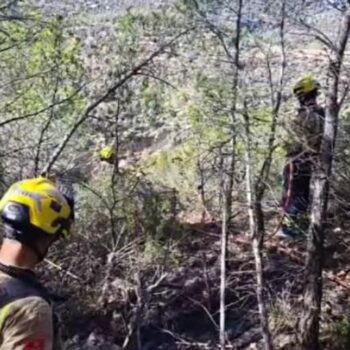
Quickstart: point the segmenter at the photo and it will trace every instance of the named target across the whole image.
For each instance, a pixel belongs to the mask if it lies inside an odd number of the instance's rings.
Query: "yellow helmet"
[[[0,201],[0,212],[3,222],[10,227],[25,234],[36,233],[40,232],[49,235],[56,235],[61,234],[66,237],[70,234],[71,225],[74,219],[74,212],[73,199],[68,199],[66,195],[59,191],[56,185],[47,179],[41,177],[37,178],[24,180],[16,183],[11,186]]]
[[[109,161],[113,159],[115,155],[115,150],[110,146],[104,146],[99,153],[101,161],[102,160]]]
[[[295,96],[300,97],[301,97],[311,92],[316,91],[320,89],[320,85],[318,81],[312,76],[310,74],[299,79],[295,85],[294,84],[293,92]]]

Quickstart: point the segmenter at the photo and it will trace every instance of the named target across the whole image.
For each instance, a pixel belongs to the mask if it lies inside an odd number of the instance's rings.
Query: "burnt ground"
[[[216,349],[218,341],[220,269],[220,227],[215,224],[187,224],[182,227],[183,232],[169,248],[168,254],[164,254],[162,264],[157,266],[145,264],[139,271],[139,286],[124,272],[115,272],[107,292],[102,299],[103,290],[98,284],[95,291],[99,297],[89,302],[73,296],[64,304],[62,314],[66,328],[64,333],[68,339],[69,349],[119,349],[124,343],[124,348],[130,350],[137,349],[137,338],[141,342],[143,350],[159,350]],[[305,241],[293,242],[285,242],[267,235],[264,246],[264,272],[266,284],[265,293],[273,337],[277,349],[292,349],[297,327],[297,320],[302,303],[303,267],[305,252]],[[262,343],[255,290],[255,267],[248,236],[237,227],[230,230],[228,243],[226,309],[228,349],[249,349],[254,343],[258,350]],[[324,297],[322,320],[322,338],[326,349],[343,349],[342,345],[335,345],[332,337],[338,336],[336,324],[343,321],[350,304],[350,240],[345,229],[328,233],[325,252]],[[267,231],[274,231],[272,226]]]

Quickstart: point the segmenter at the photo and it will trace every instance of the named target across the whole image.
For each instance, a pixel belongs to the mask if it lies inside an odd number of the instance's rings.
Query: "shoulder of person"
[[[323,117],[325,117],[325,110],[322,106],[316,105],[315,109],[316,113],[317,113]]]
[[[298,114],[303,115],[308,115],[316,113],[322,116],[326,115],[325,114],[325,112],[324,108],[317,104],[310,104],[312,105],[304,106],[300,106],[298,109]]]
[[[3,307],[0,311],[0,317],[3,321],[2,322],[1,333],[3,342],[2,345],[10,349],[35,349],[44,350],[51,349],[52,347],[54,335],[53,316],[53,312],[51,307],[46,300],[37,296],[31,296],[14,301]]]
[[[27,322],[30,323],[34,321],[40,323],[48,325],[52,324],[53,317],[53,313],[52,308],[46,300],[39,296],[30,296],[20,299],[16,300],[3,307],[0,311],[0,313],[4,311],[7,315],[5,325],[9,325],[18,323],[20,321],[23,325]]]

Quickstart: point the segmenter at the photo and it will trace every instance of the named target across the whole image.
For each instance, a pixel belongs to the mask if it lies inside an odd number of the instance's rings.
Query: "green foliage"
[[[287,293],[288,287],[287,285],[283,292],[283,293],[277,295],[271,302],[268,309],[268,318],[270,327],[273,334],[293,334],[297,326],[299,316],[298,314],[299,310],[293,299],[289,291]]]
[[[145,250],[151,244],[158,245],[162,245],[169,239],[169,226],[173,220],[177,198],[175,193],[170,190],[159,188],[155,188],[152,184],[145,180],[135,176],[131,173],[126,173],[122,175],[117,175],[116,184],[112,185],[110,172],[108,171],[104,174],[100,174],[98,178],[94,183],[92,188],[88,185],[83,185],[79,190],[80,216],[83,222],[79,222],[77,226],[84,227],[83,234],[89,236],[98,232],[102,232],[110,238],[108,240],[111,248],[116,244],[118,249],[136,239],[141,239],[145,244]],[[98,230],[92,230],[95,226]]]
[[[146,118],[149,123],[151,127],[156,125],[159,120],[160,115],[163,113],[163,104],[162,106],[163,101],[162,90],[153,82],[149,82],[145,83],[144,81],[144,87],[140,89],[139,102],[139,107],[144,113],[144,118]]]
[[[326,331],[325,338],[326,342],[332,345],[332,349],[342,350],[346,350],[350,348],[350,317],[348,316],[344,316],[344,318],[330,326],[330,328]]]
[[[135,66],[187,28],[193,28],[164,50],[89,114],[89,118],[77,130],[55,166],[76,183],[78,195],[77,206],[76,240],[66,249],[59,249],[55,256],[64,258],[67,269],[85,277],[88,293],[79,286],[79,292],[93,295],[89,305],[94,304],[101,285],[116,277],[134,282],[135,271],[141,274],[142,287],[146,288],[152,274],[152,284],[168,268],[181,264],[178,240],[186,234],[192,240],[192,231],[184,232],[177,220],[193,220],[193,230],[199,223],[204,207],[218,224],[221,217],[221,187],[223,177],[233,179],[233,215],[239,206],[239,215],[234,216],[234,224],[240,224],[246,211],[246,154],[245,115],[249,119],[252,142],[252,158],[253,180],[257,178],[269,154],[273,107],[271,102],[269,74],[274,82],[278,81],[280,48],[276,47],[277,19],[269,13],[261,13],[269,28],[267,35],[257,35],[254,26],[260,19],[250,24],[249,7],[256,4],[244,3],[243,18],[245,22],[241,35],[241,55],[238,67],[233,63],[235,52],[237,4],[226,1],[204,0],[184,0],[174,6],[161,6],[155,10],[131,8],[125,12],[116,14],[108,11],[85,17],[81,14],[68,20],[44,15],[26,6],[20,9],[29,20],[23,21],[0,21],[0,123],[15,118],[19,119],[3,127],[0,134],[1,178],[5,186],[15,179],[31,175],[36,160],[40,169],[89,104],[97,100]],[[269,309],[269,319],[275,333],[294,330],[297,317],[295,310],[286,300],[276,300]],[[280,189],[280,174],[284,161],[283,138],[289,139],[278,122],[271,172],[266,185],[272,192]],[[207,295],[203,294],[200,301],[213,314],[216,302],[210,300],[216,293],[215,278],[217,263],[208,264]],[[113,174],[114,166],[99,162],[97,150],[104,144],[118,145],[119,171]],[[350,348],[348,317],[332,327],[331,334],[339,348]],[[122,309],[125,328],[129,321],[125,305],[118,305],[108,317],[108,322],[118,323],[114,316]],[[292,45],[290,32],[285,45],[287,56],[300,48]],[[276,198],[275,194],[261,200],[265,213],[272,211],[267,199]],[[294,111],[285,100],[279,117]],[[299,64],[287,62],[286,72],[294,71]],[[201,272],[194,266],[205,257],[192,262],[188,271]],[[218,247],[215,243],[210,260],[215,261]],[[166,299],[171,293],[161,293],[167,307],[172,305]],[[146,314],[151,300],[142,300]],[[140,316],[141,331],[148,322]],[[350,117],[347,110],[342,118],[346,122]],[[75,259],[78,254],[78,262],[71,266],[69,261]],[[349,148],[346,142],[344,156],[348,155]],[[121,340],[126,334],[115,331]],[[214,232],[210,236],[214,242],[216,236]],[[115,267],[109,259],[115,257]],[[235,77],[236,69],[238,73],[237,87]],[[201,235],[197,241],[206,241]],[[163,315],[165,323],[170,319]],[[235,277],[231,282],[234,289]]]
[[[0,56],[0,64],[1,68],[0,77],[5,83],[6,89],[0,89],[0,105],[1,113],[0,122],[17,118],[22,120],[16,123],[18,140],[4,135],[2,142],[6,145],[6,149],[22,149],[19,155],[25,159],[20,168],[28,173],[33,173],[34,168],[41,167],[46,161],[52,151],[54,144],[58,142],[77,116],[82,112],[86,104],[86,100],[79,92],[84,73],[80,41],[67,32],[66,22],[60,18],[44,18],[32,8],[24,6],[21,10],[28,21],[0,21],[0,36],[4,35],[0,40],[0,49],[5,50]],[[7,166],[7,171],[14,171],[11,167]],[[33,146],[27,147],[37,143],[37,147]],[[21,177],[21,171],[17,176]],[[30,134],[26,131],[30,129]]]
[[[191,125],[193,129],[198,129],[201,125],[202,127],[203,120],[203,116],[199,108],[198,109],[195,105],[191,105],[191,103],[188,107],[188,112],[187,110],[188,117],[190,121]]]

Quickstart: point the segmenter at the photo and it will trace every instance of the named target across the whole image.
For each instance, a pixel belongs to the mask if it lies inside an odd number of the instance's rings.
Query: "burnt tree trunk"
[[[338,44],[332,48],[332,55],[328,70],[329,84],[327,93],[326,106],[325,125],[321,150],[319,157],[316,161],[314,175],[312,181],[313,192],[311,214],[311,221],[308,235],[306,265],[305,266],[305,279],[303,305],[303,311],[299,323],[300,342],[302,350],[316,350],[320,349],[319,338],[319,320],[321,311],[322,291],[323,249],[325,233],[325,221],[327,210],[330,179],[332,172],[332,164],[337,133],[339,108],[338,95],[339,78],[344,54],[350,31],[350,9],[344,14],[344,18]]]

